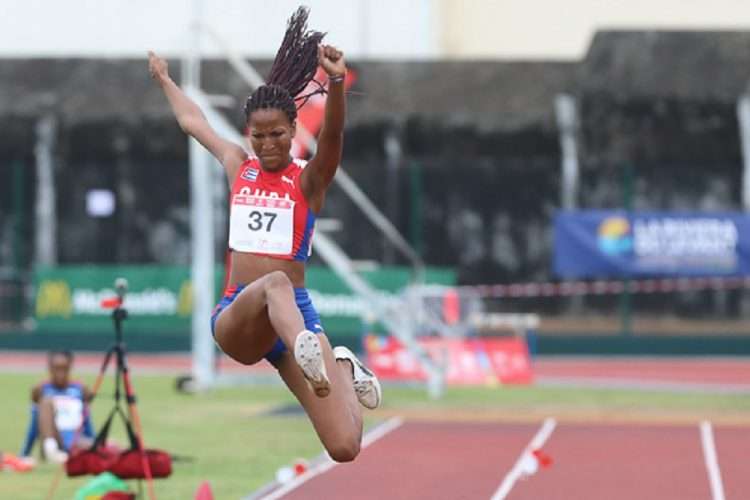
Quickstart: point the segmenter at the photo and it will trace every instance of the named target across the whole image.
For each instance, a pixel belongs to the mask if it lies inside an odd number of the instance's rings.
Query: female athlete
[[[232,252],[228,286],[212,317],[211,325],[215,340],[225,353],[243,364],[251,365],[264,358],[270,361],[304,408],[330,457],[340,462],[353,460],[359,452],[362,430],[361,405],[375,409],[381,401],[381,388],[375,376],[344,346],[332,349],[305,287],[305,263],[309,257],[315,217],[320,211],[342,155],[345,102],[343,82],[347,70],[342,52],[332,46],[321,44],[323,33],[307,30],[308,10],[301,7],[290,18],[284,39],[274,61],[267,84],[256,89],[245,102],[245,114],[250,144],[255,156],[249,156],[243,148],[219,137],[211,127],[201,111],[170,78],[166,61],[149,52],[149,69],[152,77],[161,87],[182,130],[199,141],[224,167],[231,192],[229,247]],[[295,101],[315,75],[319,64],[329,77],[324,119],[315,155],[307,162],[291,158],[290,151],[296,128],[297,107]]]

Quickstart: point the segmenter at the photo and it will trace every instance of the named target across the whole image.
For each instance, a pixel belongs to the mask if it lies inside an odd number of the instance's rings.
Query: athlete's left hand
[[[320,65],[328,75],[330,77],[342,76],[346,74],[346,67],[342,51],[333,46],[320,44],[318,48],[318,59]]]

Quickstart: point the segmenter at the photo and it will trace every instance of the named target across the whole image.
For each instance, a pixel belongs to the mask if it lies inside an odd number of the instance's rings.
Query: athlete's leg
[[[303,318],[295,302],[293,286],[288,278],[283,272],[275,271],[247,285],[227,308],[222,311],[216,321],[215,332],[216,341],[224,352],[235,360],[245,364],[254,364],[265,356],[280,337],[289,350],[293,352],[295,339],[299,333],[305,329]]]
[[[321,441],[332,459],[339,462],[345,462],[353,460],[359,452],[362,435],[362,419],[361,408],[358,402],[353,388],[351,363],[347,361],[335,361],[329,341],[324,334],[318,334],[330,380],[330,394],[325,398],[319,398],[310,390],[291,353],[286,351],[277,363],[277,367],[284,382],[295,395],[307,413]]]
[[[39,414],[39,433],[41,440],[43,454],[46,460],[56,463],[64,462],[67,458],[67,454],[62,448],[62,439],[55,423],[55,412],[53,400],[44,396],[39,402],[38,408]]]
[[[39,402],[38,406],[39,418],[39,434],[42,440],[43,441],[48,438],[54,439],[60,446],[62,443],[59,432],[55,424],[55,412],[53,400],[47,397],[43,397]]]

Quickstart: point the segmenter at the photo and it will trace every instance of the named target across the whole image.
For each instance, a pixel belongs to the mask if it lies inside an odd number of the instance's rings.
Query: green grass
[[[704,418],[732,421],[743,420],[750,422],[750,398],[745,394],[731,394],[700,392],[680,392],[595,388],[510,386],[500,389],[490,389],[483,387],[449,388],[442,399],[435,401],[429,399],[423,390],[390,389],[387,394],[389,406],[405,414],[438,413],[446,417],[453,415],[465,417],[509,419],[543,415],[556,416],[566,416],[573,419],[593,420],[640,419],[650,421],[656,418],[667,421],[682,422]]]
[[[172,478],[157,481],[157,496],[161,499],[191,499],[201,481],[210,480],[217,499],[239,498],[272,479],[277,468],[297,457],[312,457],[318,454],[321,448],[306,418],[302,417],[261,417],[256,414],[274,404],[293,402],[291,395],[279,387],[262,387],[227,389],[206,394],[190,396],[173,391],[173,377],[139,377],[134,379],[147,446],[165,449],[177,455],[191,457],[192,461],[175,463]],[[0,386],[3,390],[3,400],[6,406],[0,418],[0,449],[16,453],[20,446],[28,416],[28,392],[36,377],[0,374]],[[58,469],[54,466],[43,464],[30,474],[3,474],[0,483],[0,498],[18,500],[43,498]],[[111,403],[111,386],[105,385],[93,408],[95,422],[100,423]],[[88,480],[63,478],[56,499],[69,499]],[[124,433],[118,430],[113,436],[120,443],[126,443]]]
[[[210,480],[216,499],[237,499],[271,480],[277,468],[299,457],[312,458],[321,452],[321,446],[305,416],[261,416],[264,410],[278,405],[293,403],[293,397],[282,386],[259,386],[225,389],[198,395],[179,394],[173,390],[174,377],[160,376],[135,377],[134,384],[139,397],[138,405],[148,446],[165,449],[177,455],[191,457],[192,461],[175,463],[173,477],[156,481],[159,500],[192,498],[197,487],[204,480]],[[643,415],[665,414],[673,418],[735,415],[750,421],[750,399],[745,395],[695,394],[622,390],[527,387],[494,389],[486,388],[449,389],[443,399],[432,402],[421,388],[386,387],[386,412],[368,418],[368,425],[382,418],[388,413],[449,418],[453,416],[486,418],[544,414],[553,415],[579,413],[595,418],[637,413]],[[27,422],[29,389],[40,377],[28,375],[0,374],[3,406],[0,416],[0,450],[16,453],[20,446]],[[33,473],[23,474],[0,472],[0,499],[37,500],[44,497],[59,468],[41,463]],[[93,407],[95,423],[99,424],[111,403],[112,387],[106,383]],[[88,479],[62,479],[55,499],[69,499]],[[119,428],[113,437],[124,444],[124,435]],[[83,377],[89,384],[93,377]]]

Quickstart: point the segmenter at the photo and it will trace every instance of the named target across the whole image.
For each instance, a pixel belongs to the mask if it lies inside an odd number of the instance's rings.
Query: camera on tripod
[[[171,455],[162,450],[146,449],[143,444],[143,434],[139,415],[136,406],[136,397],[130,377],[123,335],[122,323],[128,315],[124,305],[128,284],[126,278],[116,278],[114,285],[116,297],[102,301],[102,307],[111,309],[115,332],[115,343],[107,352],[92,391],[94,397],[98,394],[110,361],[114,355],[115,363],[114,405],[90,448],[74,452],[65,464],[68,476],[76,476],[88,474],[98,474],[108,471],[123,479],[147,479],[149,488],[149,497],[155,499],[152,482],[154,478],[168,477],[171,473]],[[107,449],[106,442],[111,424],[116,414],[120,417],[126,429],[130,447],[126,451],[113,452]],[[123,392],[127,411],[123,410],[122,403]]]

